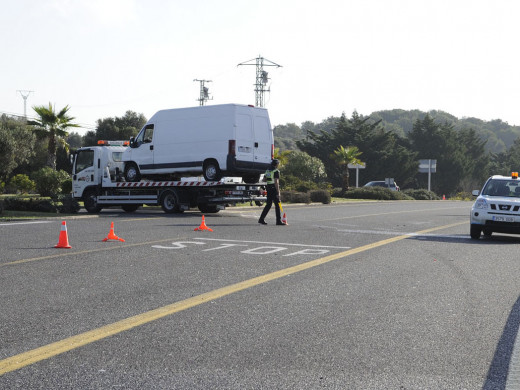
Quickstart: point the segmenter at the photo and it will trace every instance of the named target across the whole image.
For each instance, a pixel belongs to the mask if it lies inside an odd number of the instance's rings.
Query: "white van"
[[[163,110],[153,115],[136,137],[130,140],[130,146],[123,154],[125,181],[138,181],[143,177],[152,177],[156,179],[160,176],[170,179],[202,174],[207,181],[218,181],[224,176],[241,176],[246,183],[258,182],[260,175],[270,167],[274,151],[274,138],[267,110],[245,105],[226,104],[219,105]]]

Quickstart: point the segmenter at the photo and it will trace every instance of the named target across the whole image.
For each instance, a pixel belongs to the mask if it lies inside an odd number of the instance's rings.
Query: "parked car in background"
[[[394,191],[400,191],[400,187],[395,183],[395,181],[390,184],[389,184],[385,181],[371,181],[367,183],[362,187],[382,187],[387,188]]]

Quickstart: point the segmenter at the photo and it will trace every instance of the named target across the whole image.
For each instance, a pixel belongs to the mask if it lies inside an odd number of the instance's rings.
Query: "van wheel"
[[[221,179],[222,178],[222,174],[219,166],[217,161],[213,160],[209,160],[204,163],[203,168],[203,174],[206,181],[217,181]]]
[[[257,175],[251,175],[243,176],[242,179],[244,183],[250,184],[254,184],[258,183],[260,179],[260,175],[259,174]]]
[[[138,167],[137,166],[134,162],[130,162],[125,164],[124,176],[126,181],[129,182],[136,182],[140,180],[141,178]]]
[[[87,212],[92,214],[100,212],[102,208],[97,202],[97,195],[95,190],[91,189],[92,190],[88,190],[84,193],[83,198],[84,206]]]
[[[175,213],[181,213],[184,211],[180,208],[177,195],[174,191],[169,190],[164,192],[161,196],[160,200],[160,204],[164,212],[168,214]]]

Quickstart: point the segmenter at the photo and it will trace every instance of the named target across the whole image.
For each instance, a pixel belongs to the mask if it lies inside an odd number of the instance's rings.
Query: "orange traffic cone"
[[[71,247],[69,244],[68,239],[66,223],[64,220],[62,223],[60,234],[59,237],[59,241],[57,245],[55,245],[55,248],[63,248],[70,249]]]
[[[445,196],[444,194],[442,200],[446,200]]]
[[[102,241],[105,242],[109,240],[109,239],[114,240],[118,240],[122,242],[125,242],[125,240],[115,235],[114,230],[114,224],[112,221],[111,224],[110,230],[108,236]]]
[[[212,232],[213,230],[207,227],[205,223],[205,218],[203,214],[202,219],[202,221],[200,226],[199,227],[194,229],[194,231],[203,230],[207,230]]]
[[[287,226],[288,224],[286,214],[284,211],[282,218],[281,219],[282,223],[286,224]]]

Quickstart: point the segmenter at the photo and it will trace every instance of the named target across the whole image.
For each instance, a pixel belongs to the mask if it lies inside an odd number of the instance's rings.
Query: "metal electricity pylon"
[[[27,90],[17,90],[17,92],[19,92],[24,100],[24,118],[27,119],[26,108],[27,98],[29,97],[30,93],[32,93],[35,91]]]
[[[268,72],[263,69],[268,66],[282,67],[282,66],[264,58],[260,56],[256,58],[239,64],[236,66],[247,65],[256,65],[256,83],[254,84],[255,88],[255,106],[260,107],[264,107],[265,102],[264,97],[264,92],[270,92],[270,89],[265,89],[269,79],[268,76]],[[251,62],[255,61],[255,63]]]
[[[210,99],[209,94],[209,90],[205,85],[206,82],[213,82],[210,80],[203,80],[195,79],[193,80],[200,83],[200,95],[198,100],[200,106],[203,106],[207,100],[213,100],[212,96]]]

